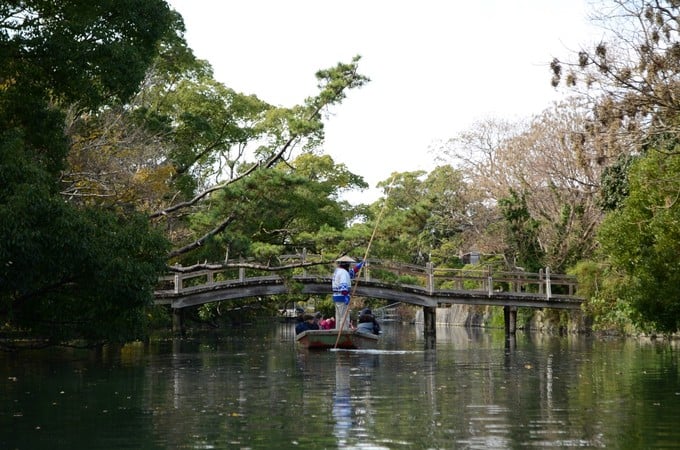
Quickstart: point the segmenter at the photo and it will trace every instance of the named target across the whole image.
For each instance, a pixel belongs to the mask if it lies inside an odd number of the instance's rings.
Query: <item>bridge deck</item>
[[[456,304],[529,307],[534,308],[579,309],[583,299],[573,295],[562,295],[552,294],[552,285],[548,284],[546,289],[542,289],[537,292],[505,291],[494,288],[494,281],[489,277],[488,284],[481,289],[453,289],[435,288],[433,284],[425,287],[370,279],[355,280],[356,285],[355,296],[376,298],[428,307],[446,306]],[[331,277],[302,275],[284,278],[277,275],[270,275],[219,281],[213,281],[211,276],[206,283],[189,287],[182,287],[181,278],[175,276],[173,289],[155,291],[156,304],[167,304],[175,308],[183,308],[218,301],[286,294],[296,285],[295,292],[318,295],[330,295]],[[511,281],[518,281],[516,277]]]

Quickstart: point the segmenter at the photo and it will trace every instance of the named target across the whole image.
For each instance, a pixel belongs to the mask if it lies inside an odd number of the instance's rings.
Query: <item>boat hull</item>
[[[330,330],[308,330],[301,333],[296,336],[296,341],[300,346],[310,349],[329,349],[333,348],[348,349],[376,349],[379,339],[377,335],[370,333],[366,333],[354,330],[343,330],[338,339],[339,330],[332,329]]]

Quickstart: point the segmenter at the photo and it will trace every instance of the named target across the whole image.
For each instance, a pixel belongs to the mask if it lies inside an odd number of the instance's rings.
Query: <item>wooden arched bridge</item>
[[[548,268],[535,273],[520,271],[493,271],[490,266],[471,269],[436,268],[431,264],[420,266],[371,259],[354,282],[354,296],[376,298],[422,306],[424,311],[426,333],[434,331],[436,308],[457,304],[503,306],[506,314],[506,332],[514,332],[517,307],[568,309],[580,309],[583,299],[576,295],[577,284],[575,277],[562,274],[552,274]],[[174,273],[163,278],[162,284],[155,293],[155,303],[168,305],[176,311],[189,307],[215,302],[292,293],[311,295],[330,295],[332,264],[309,263],[306,255],[296,255],[299,265],[291,264],[288,270],[275,272],[275,268],[266,268],[237,262],[215,265],[202,265],[191,268],[173,267]]]

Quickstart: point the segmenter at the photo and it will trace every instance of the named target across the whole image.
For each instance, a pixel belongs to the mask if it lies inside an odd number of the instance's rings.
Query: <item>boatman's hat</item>
[[[346,255],[344,255],[337,259],[336,258],[336,262],[339,263],[352,263],[356,262],[354,259]]]

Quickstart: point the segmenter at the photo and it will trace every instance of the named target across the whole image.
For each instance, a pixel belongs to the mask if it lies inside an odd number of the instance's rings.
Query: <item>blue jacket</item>
[[[310,330],[318,330],[319,328],[318,324],[312,323],[311,324],[306,321],[305,321],[298,323],[295,328],[296,334],[299,334],[305,331]]]
[[[351,281],[359,271],[363,265],[363,261],[362,261],[348,271],[342,267],[337,267],[333,273],[332,284],[333,301],[349,304],[350,300]]]

